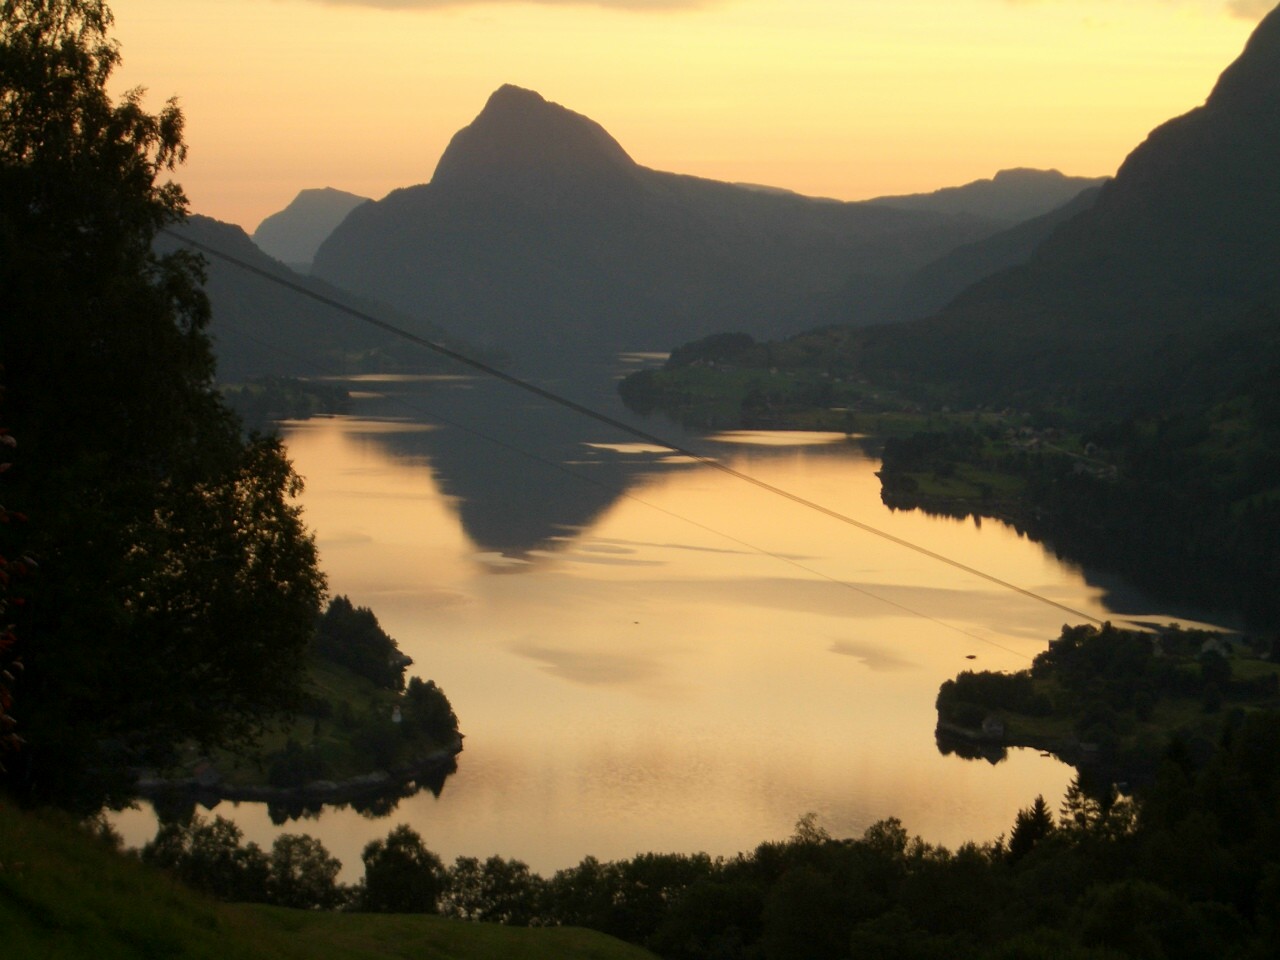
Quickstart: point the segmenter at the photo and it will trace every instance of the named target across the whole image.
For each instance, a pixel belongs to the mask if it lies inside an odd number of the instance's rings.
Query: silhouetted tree
[[[1053,815],[1043,797],[1038,795],[1031,807],[1018,811],[1008,842],[1008,857],[1011,862],[1015,862],[1026,856],[1030,851],[1053,831],[1055,827]]]
[[[404,672],[413,660],[400,652],[396,642],[381,628],[371,608],[354,606],[347,596],[333,597],[317,624],[314,647],[318,655],[342,666],[382,687],[398,691],[405,689]]]
[[[342,903],[346,896],[335,880],[341,868],[341,862],[330,855],[320,840],[307,835],[283,834],[274,841],[270,855],[267,887],[268,901],[276,905],[300,909],[331,909]]]
[[[492,856],[483,861],[473,857],[458,857],[449,869],[440,912],[455,918],[520,926],[527,926],[540,922],[544,881],[521,861]]]
[[[363,886],[358,899],[361,908],[368,911],[394,913],[436,913],[445,878],[445,869],[439,857],[428,849],[417,832],[403,824],[391,831],[385,840],[375,840],[366,845],[362,854],[365,869]]]
[[[447,697],[441,689],[431,680],[424,681],[415,677],[410,680],[404,696],[405,708],[404,723],[413,725],[441,742],[451,741],[458,733],[458,720]]]
[[[142,848],[141,859],[167,870],[188,886],[223,900],[247,902],[265,902],[268,898],[268,880],[270,865],[267,855],[254,842],[242,847],[243,832],[235,823],[219,816],[208,822],[196,815],[188,823],[163,823],[155,837]]]
[[[113,101],[106,88],[121,55],[109,32],[113,17],[103,0],[1,0],[0,10],[0,351],[6,372],[8,423],[23,440],[22,466],[6,475],[14,498],[32,518],[28,546],[42,573],[32,581],[24,673],[20,686],[27,746],[10,768],[7,783],[30,800],[53,799],[85,809],[128,795],[130,765],[166,763],[175,744],[189,738],[208,745],[245,738],[300,695],[303,658],[323,589],[312,542],[292,501],[301,484],[273,439],[246,439],[212,385],[213,357],[203,329],[210,316],[198,259],[191,254],[154,255],[156,233],[185,216],[185,196],[167,176],[185,157],[182,114],[174,101],[149,114],[135,89]]]

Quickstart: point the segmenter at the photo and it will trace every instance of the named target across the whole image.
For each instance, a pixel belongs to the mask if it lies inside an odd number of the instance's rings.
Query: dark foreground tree
[[[321,841],[306,834],[282,834],[274,840],[269,859],[269,871],[266,887],[268,901],[277,905],[296,909],[323,910],[334,909],[343,903],[346,894],[336,880],[342,863],[330,855]]]
[[[4,770],[5,757],[21,745],[21,736],[17,731],[18,721],[13,712],[13,685],[22,665],[20,652],[10,616],[13,608],[21,605],[22,599],[15,589],[15,582],[27,572],[28,562],[23,556],[13,554],[18,541],[9,532],[22,516],[6,507],[0,498],[0,527],[5,533],[0,539],[0,771]],[[17,443],[6,427],[0,427],[0,474],[7,473],[12,464],[7,454]],[[5,490],[0,482],[0,494]],[[0,398],[4,390],[0,386]]]
[[[140,859],[168,871],[192,888],[223,900],[238,902],[267,902],[271,862],[266,854],[256,843],[242,844],[243,832],[235,823],[220,816],[208,822],[198,815],[192,815],[189,821],[162,823],[155,837],[143,847]]]
[[[392,831],[385,840],[375,840],[366,845],[362,854],[365,870],[363,887],[359,896],[361,909],[373,912],[404,913],[436,913],[445,878],[445,869],[439,857],[427,848],[418,833],[403,823]]]
[[[128,767],[163,762],[173,745],[187,738],[208,744],[244,736],[298,696],[304,654],[323,589],[314,551],[292,500],[299,483],[274,440],[246,440],[212,386],[213,358],[203,329],[209,314],[198,259],[181,253],[159,258],[151,250],[157,231],[185,216],[185,197],[166,176],[185,157],[181,113],[173,100],[152,115],[136,90],[113,102],[105,87],[120,54],[108,34],[112,17],[102,0],[0,0],[0,363],[5,368],[7,425],[23,440],[23,457],[6,476],[7,495],[29,515],[24,545],[39,564],[19,627],[26,669],[18,688],[26,746],[9,764],[8,785],[30,799],[52,799],[87,807],[128,791]]]

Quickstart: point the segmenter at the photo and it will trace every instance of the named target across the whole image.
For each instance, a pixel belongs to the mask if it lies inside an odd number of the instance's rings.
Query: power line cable
[[[353,317],[384,331],[496,379],[648,443],[663,447],[771,493],[970,575],[1093,623],[1102,624],[1102,619],[912,542],[752,476],[718,460],[646,431],[439,343],[432,341],[316,291],[206,244],[184,236],[168,228],[160,228],[162,232],[180,242]]]
[[[564,462],[551,459],[440,413],[438,409],[400,395],[378,391],[369,391],[369,395],[400,406],[417,415],[423,415],[501,448],[560,472],[576,480],[593,485],[754,552],[789,565],[814,577],[844,588],[981,643],[1029,661],[1033,658],[1013,648],[858,585],[809,566],[792,557],[765,548],[645,499],[627,489],[619,491],[597,478],[573,469]],[[242,330],[241,335],[270,351],[300,359],[301,355]]]

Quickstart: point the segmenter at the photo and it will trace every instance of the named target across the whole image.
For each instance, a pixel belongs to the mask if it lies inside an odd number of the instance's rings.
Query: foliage
[[[444,867],[439,857],[426,848],[419,834],[403,823],[391,831],[385,840],[371,841],[363,850],[364,882],[359,894],[359,908],[367,911],[395,913],[437,913],[441,890],[444,885]]]
[[[964,671],[953,680],[946,681],[941,685],[936,702],[940,719],[968,726],[979,726],[989,713],[1006,711],[1033,716],[1044,716],[1051,712],[1052,705],[1045,693],[1037,688],[1029,671],[1010,673]]]
[[[436,904],[447,917],[521,925],[584,925],[646,947],[671,960],[878,957],[1012,960],[1031,956],[1095,960],[1271,956],[1278,943],[1274,908],[1280,904],[1280,731],[1280,713],[1256,713],[1237,720],[1207,764],[1198,769],[1178,750],[1170,750],[1157,780],[1134,799],[1121,799],[1110,783],[1094,784],[1079,776],[1068,789],[1056,820],[1043,796],[1017,814],[1007,842],[964,845],[954,852],[913,837],[895,817],[871,824],[859,838],[834,838],[811,814],[801,818],[792,837],[728,859],[696,855],[646,853],[612,863],[590,857],[544,881],[518,861],[461,857],[446,871],[413,830],[403,826],[365,849],[365,880],[353,906],[369,910],[418,910]]]
[[[432,681],[415,677],[410,680],[404,695],[405,708],[404,725],[423,732],[441,742],[449,742],[458,735],[458,720],[444,692]]]
[[[341,862],[331,856],[319,840],[308,835],[283,834],[274,840],[270,855],[266,889],[268,901],[281,906],[299,909],[333,909],[344,902],[346,895],[335,881],[341,868]]]
[[[178,781],[202,780],[201,794],[224,792],[229,796],[242,788],[269,786],[283,790],[311,786],[310,796],[281,794],[270,804],[273,822],[281,823],[303,815],[321,802],[316,797],[329,789],[322,782],[337,782],[356,792],[349,802],[370,815],[388,815],[402,799],[426,788],[439,796],[447,777],[457,769],[453,757],[462,744],[456,719],[443,692],[433,682],[414,679],[415,699],[411,702],[407,691],[391,690],[317,655],[313,647],[308,661],[305,695],[295,714],[274,724],[247,746],[209,752],[187,744],[169,776]],[[160,800],[166,795],[162,792],[151,799]]]
[[[37,814],[7,808],[0,817],[0,915],[5,957],[57,960],[135,960],[140,957],[161,957],[171,960],[396,960],[409,956],[423,960],[483,960],[501,956],[529,960],[652,960],[652,954],[594,932],[577,929],[528,930],[419,915],[361,914],[290,910],[261,904],[220,903],[178,885],[149,866],[86,835],[73,821],[46,810]]]
[[[523,862],[494,855],[481,862],[478,858],[459,856],[449,870],[442,897],[441,911],[444,915],[472,921],[527,926],[542,924],[546,882]]]
[[[765,358],[752,356],[756,343],[753,337],[744,333],[719,333],[678,347],[672,351],[665,365],[666,369],[676,369],[697,364],[712,365],[743,361],[755,366]]]
[[[269,859],[256,843],[241,846],[243,831],[231,821],[216,815],[211,822],[194,815],[186,822],[163,822],[155,837],[141,851],[142,860],[170,872],[189,887],[219,899],[240,902],[268,902]]]
[[[0,774],[4,771],[4,756],[19,748],[22,741],[17,731],[18,721],[12,712],[14,705],[13,687],[22,668],[22,660],[10,608],[21,606],[25,599],[19,594],[16,582],[28,574],[32,565],[30,559],[22,555],[10,557],[16,540],[8,531],[24,517],[0,503],[0,530],[4,534],[0,542]],[[0,449],[16,447],[16,440],[6,428],[0,427]],[[0,461],[0,474],[6,473],[13,464],[6,458]]]
[[[268,756],[268,769],[267,782],[274,787],[298,787],[314,781],[327,779],[333,774],[327,758],[313,743],[305,747],[293,738],[289,738],[282,749]]]
[[[1105,624],[1064,625],[1059,636],[1034,658],[1031,668],[1014,673],[964,672],[941,685],[937,699],[940,744],[947,750],[960,749],[981,728],[981,741],[1051,750],[1078,763],[1088,760],[1100,764],[1113,776],[1136,784],[1152,779],[1161,753],[1175,746],[1203,757],[1241,712],[1280,707],[1280,666],[1266,659],[1271,645],[1258,641],[1232,641],[1217,632],[1171,626],[1153,633]],[[1001,721],[998,730],[986,728],[989,717]]]
[[[341,865],[318,840],[306,835],[280,835],[266,854],[256,843],[241,844],[243,833],[235,823],[216,815],[211,822],[193,813],[188,819],[163,822],[155,838],[140,851],[142,860],[167,871],[193,889],[219,899],[236,902],[259,902],[300,909],[331,909],[345,902],[348,893],[335,882]]]
[[[1019,861],[1053,832],[1055,826],[1052,814],[1042,795],[1038,795],[1032,805],[1017,814],[1007,846],[1008,856],[1011,862]]]
[[[227,403],[246,425],[267,432],[280,420],[307,419],[315,416],[347,413],[350,407],[350,395],[345,389],[329,384],[286,377],[257,377],[240,385],[223,385],[221,392]]]
[[[89,809],[128,793],[131,765],[163,764],[182,739],[208,744],[248,738],[270,717],[299,700],[303,656],[323,588],[313,546],[292,500],[300,486],[277,441],[243,436],[212,386],[213,358],[203,329],[209,317],[198,260],[188,254],[154,255],[156,233],[184,216],[186,198],[166,176],[185,158],[182,114],[174,101],[149,114],[135,89],[113,102],[106,88],[121,55],[109,36],[112,14],[100,0],[4,0],[0,25],[0,316],[0,360],[6,367],[9,424],[24,441],[21,467],[7,474],[12,496],[32,518],[27,547],[41,565],[20,630],[29,642],[20,687],[28,745],[6,781],[30,800],[51,799]]]
[[[355,607],[344,594],[331,599],[326,610],[318,619],[313,644],[315,655],[340,665],[384,688],[395,690],[404,690],[404,671],[414,661],[399,651],[397,644],[380,626],[372,610],[366,607]]]

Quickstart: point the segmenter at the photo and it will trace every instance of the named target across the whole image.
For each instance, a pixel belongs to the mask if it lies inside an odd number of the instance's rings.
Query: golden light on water
[[[428,460],[389,454],[384,423],[338,419],[295,424],[288,432],[289,453],[307,482],[304,502],[333,591],[370,607],[415,662],[412,672],[436,680],[450,695],[467,737],[465,751],[440,800],[424,794],[403,802],[389,821],[367,821],[351,811],[326,813],[321,822],[272,827],[262,809],[242,804],[233,814],[250,838],[266,844],[279,830],[315,832],[352,870],[363,844],[408,821],[444,856],[503,854],[547,873],[592,854],[609,860],[647,850],[734,852],[786,834],[800,814],[814,809],[835,834],[856,834],[880,817],[895,815],[934,843],[993,838],[1036,793],[1060,794],[1070,771],[1032,754],[1016,754],[997,768],[941,756],[934,745],[932,703],[939,682],[966,666],[971,652],[990,668],[1018,668],[1041,647],[1055,618],[891,550],[892,545],[839,526],[706,467],[658,467],[583,531],[567,532],[559,544],[506,561],[521,572],[502,576],[460,526],[455,499],[440,494]],[[773,482],[861,510],[878,505],[872,464],[846,451],[827,457],[781,454],[741,457],[726,444],[734,463]],[[984,544],[984,557],[1018,551],[1019,563],[1086,595],[1070,572],[1044,559],[1041,549],[997,530],[884,516],[884,520]]]

